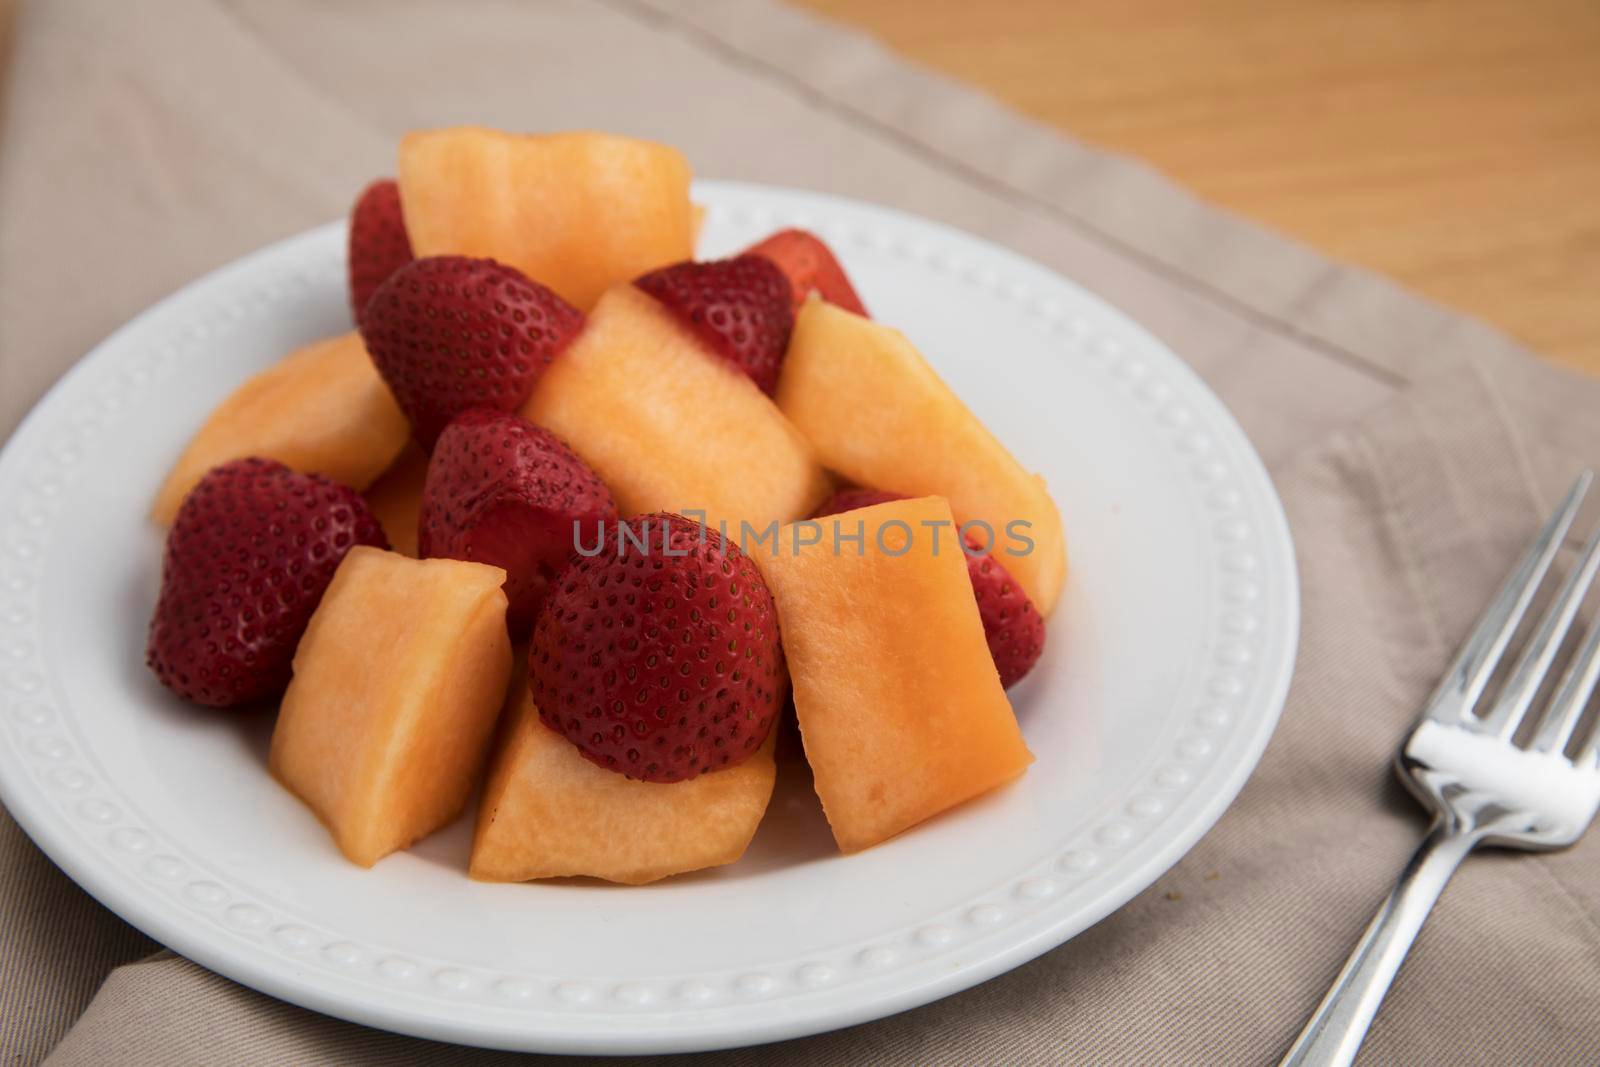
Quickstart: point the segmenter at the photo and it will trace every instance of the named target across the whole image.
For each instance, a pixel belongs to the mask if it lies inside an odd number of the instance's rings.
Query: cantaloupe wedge
[[[950,389],[900,332],[828,303],[812,299],[800,309],[775,396],[780,407],[812,445],[824,466],[861,485],[905,495],[944,495],[960,523],[983,520],[995,531],[994,552],[1043,615],[1051,612],[1066,576],[1066,548],[1060,515],[1041,478],[1025,469]],[[1020,539],[1007,538],[1007,526],[1015,521],[1030,524],[1016,529],[1033,542],[1030,550]]]
[[[514,679],[497,751],[481,802],[469,872],[476,880],[512,882],[563,876],[588,876],[625,884],[642,884],[675,874],[734,862],[744,853],[768,805],[775,779],[774,730],[760,749],[737,765],[676,783],[654,783],[629,778],[587,760],[566,737],[544,726],[524,680]]]
[[[592,312],[585,329],[540,378],[521,413],[562,437],[608,484],[623,516],[662,511],[690,514],[714,528],[723,520],[736,544],[742,520],[760,528],[806,515],[828,494],[829,485],[806,442],[748,376],[702,346],[702,342],[656,301],[628,283],[609,290]]]
[[[179,458],[159,490],[150,513],[162,526],[170,525],[184,497],[211,468],[229,461],[250,456],[274,459],[300,472],[321,474],[359,490],[371,483],[397,456],[411,435],[406,419],[370,360],[358,333],[351,332],[300,348],[273,366],[249,379],[212,411]]]
[[[493,258],[515,267],[583,310],[590,308],[609,285],[692,256],[695,227],[689,197],[690,167],[679,151],[662,144],[590,131],[523,136],[470,126],[409,133],[400,144],[398,174],[405,225],[417,257],[454,254]]]
[[[276,778],[306,803],[330,831],[345,857],[365,867],[449,822],[463,809],[484,759],[511,670],[512,655],[505,627],[504,570],[482,564],[442,559],[416,560],[374,548],[356,547],[342,561],[295,653],[293,679],[284,697],[271,744],[268,767]]]
[[[821,531],[785,527],[775,552],[752,552],[776,602],[803,745],[819,797],[839,847],[848,853],[874,845],[936,814],[1018,777],[1032,760],[990,656],[948,504],[940,497],[895,501],[820,520]],[[862,533],[861,545],[833,537],[836,521],[846,536]]]
[[[379,522],[393,550],[414,559],[418,554],[418,522],[422,495],[430,457],[412,440],[383,474],[367,488],[363,495],[370,509]]]

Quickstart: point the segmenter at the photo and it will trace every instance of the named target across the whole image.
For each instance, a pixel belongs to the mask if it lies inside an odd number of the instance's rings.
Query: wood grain
[[[1426,295],[1489,321],[1554,360],[1600,373],[1600,2],[1593,0],[987,0],[796,0],[802,5],[873,34],[912,59],[972,83],[1022,111],[1093,143],[1142,157],[1215,202],[1314,245],[1334,257],[1386,273]],[[0,0],[0,72],[8,45],[15,0]]]
[[[1114,0],[800,0],[802,5],[867,32],[914,60],[980,87],[1019,110],[1087,141],[1141,157],[1211,200],[1314,245],[1334,257],[1383,272],[1439,301],[1486,319],[1556,361],[1600,372],[1600,3],[1591,0]]]

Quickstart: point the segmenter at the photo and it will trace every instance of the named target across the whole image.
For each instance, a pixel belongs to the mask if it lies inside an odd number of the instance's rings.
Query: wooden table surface
[[[1429,297],[1487,320],[1555,361],[1600,372],[1600,0],[818,0],[795,2],[872,34],[913,60],[967,81],[1020,110],[1086,141],[1140,157],[1207,198],[1340,258],[1387,274]],[[12,0],[0,0],[0,71],[5,57]]]
[[[798,0],[806,7],[869,33],[909,58],[981,88],[1021,111],[1094,144],[1140,157],[1210,200],[1313,245],[1333,257],[1382,272],[1434,299],[1487,320],[1554,360],[1600,372],[1600,0],[844,0]]]

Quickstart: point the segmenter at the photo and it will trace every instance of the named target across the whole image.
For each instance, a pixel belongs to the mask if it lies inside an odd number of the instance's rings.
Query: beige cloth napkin
[[[57,0],[23,4],[14,36],[0,155],[0,434],[7,433],[54,378],[115,326],[180,284],[255,247],[342,214],[364,180],[391,170],[394,138],[408,127],[470,121],[523,129],[601,126],[680,144],[702,174],[810,187],[888,203],[981,233],[1045,262],[1129,311],[1192,363],[1231,405],[1273,470],[1293,524],[1303,578],[1304,631],[1296,681],[1277,736],[1241,798],[1191,854],[1136,901],[1060,949],[965,994],[873,1024],[776,1046],[714,1054],[712,1063],[1261,1063],[1278,1056],[1319,997],[1418,837],[1423,821],[1386,764],[1420,700],[1519,545],[1579,465],[1600,461],[1600,385],[1544,367],[1494,332],[1203,206],[1145,168],[1075,144],[962,87],[909,67],[866,39],[769,2],[315,3],[310,0],[182,0],[146,5]],[[496,1062],[500,1056],[386,1035],[281,1004],[162,951],[78,891],[0,812],[0,1063],[84,1063]],[[1365,1063],[1600,1063],[1600,833],[1563,854],[1473,857],[1450,887],[1377,1020]]]

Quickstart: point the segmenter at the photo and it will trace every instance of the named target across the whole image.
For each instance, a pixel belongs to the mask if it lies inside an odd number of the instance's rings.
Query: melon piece
[[[752,552],[775,599],[804,751],[835,840],[845,853],[863,849],[1019,776],[1032,761],[991,658],[949,506],[941,497],[895,501],[782,529],[775,552]]]
[[[587,760],[566,737],[543,724],[525,681],[518,677],[508,699],[500,743],[481,801],[469,872],[475,880],[516,882],[563,876],[588,876],[626,884],[641,884],[684,872],[733,863],[744,853],[768,805],[775,779],[774,730],[760,748],[740,763],[681,782],[658,783],[632,779]]]
[[[1025,469],[963,403],[900,332],[829,303],[812,300],[800,309],[775,396],[780,407],[811,444],[823,465],[857,484],[910,496],[939,495],[947,498],[958,523],[985,522],[994,533],[993,552],[1043,615],[1054,607],[1066,576],[1066,545],[1059,513],[1041,478]],[[1032,541],[1031,548],[1018,536],[1008,536],[1009,523],[1028,523],[1010,529]],[[983,527],[975,526],[974,535],[984,539]]]
[[[363,494],[369,508],[380,524],[393,550],[414,559],[418,555],[419,519],[422,495],[430,457],[412,440],[392,464]]]
[[[320,474],[358,490],[365,488],[393,462],[411,435],[408,422],[376,370],[357,332],[351,332],[303,347],[247,381],[215,408],[181,455],[158,492],[150,514],[159,524],[170,526],[184,497],[211,468],[235,459],[250,457],[274,459],[299,472]]]
[[[695,227],[689,196],[690,166],[678,150],[661,144],[598,132],[521,135],[480,128],[461,127],[409,133],[400,143],[398,175],[405,226],[417,257],[451,254],[493,258],[518,269],[586,311],[610,285],[692,256]]]
[[[666,511],[687,515],[715,528],[724,521],[730,538],[738,544],[741,521],[762,532],[767,525],[808,515],[829,492],[828,482],[804,439],[746,373],[710,350],[667,309],[629,283],[610,289],[593,311],[584,330],[542,375],[521,413],[561,437],[608,485],[623,516]]]
[[[512,654],[505,628],[504,570],[483,564],[443,559],[416,560],[363,545],[346,554],[295,652],[293,679],[284,697],[268,755],[271,773],[313,810],[349,860],[366,867],[451,821],[463,809],[483,763],[511,670]]]

